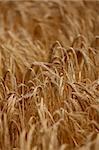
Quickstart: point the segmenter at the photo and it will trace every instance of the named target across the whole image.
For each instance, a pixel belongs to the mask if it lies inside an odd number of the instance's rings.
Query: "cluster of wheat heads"
[[[98,16],[99,12],[97,8],[99,3],[96,1],[91,3],[84,1],[77,2],[59,1],[45,1],[41,1],[23,2],[14,2],[6,1],[0,2],[0,20],[1,18],[0,27],[0,150],[92,150],[98,150],[99,144],[99,59],[99,36],[95,36],[99,34],[98,24],[99,26]]]

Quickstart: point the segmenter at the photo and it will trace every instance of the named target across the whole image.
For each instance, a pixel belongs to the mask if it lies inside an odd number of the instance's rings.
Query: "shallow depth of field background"
[[[23,1],[19,0],[15,1],[3,0],[0,3],[0,150],[99,150],[99,1],[97,0],[69,0],[25,0]]]

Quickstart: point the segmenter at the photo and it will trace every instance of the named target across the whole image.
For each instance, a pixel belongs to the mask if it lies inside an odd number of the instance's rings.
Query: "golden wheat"
[[[99,146],[99,27],[99,1],[92,1],[82,0],[78,1],[54,0],[47,0],[13,1],[3,0],[5,1],[0,1],[0,150],[98,150]]]

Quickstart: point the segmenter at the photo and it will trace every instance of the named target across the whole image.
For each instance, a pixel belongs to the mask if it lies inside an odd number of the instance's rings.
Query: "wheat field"
[[[1,0],[0,3],[0,150],[99,150],[99,1],[97,0],[23,0]]]

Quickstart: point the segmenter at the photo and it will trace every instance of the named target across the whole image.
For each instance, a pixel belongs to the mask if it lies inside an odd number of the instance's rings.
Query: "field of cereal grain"
[[[99,150],[99,8],[99,0],[23,0],[1,0],[0,3],[0,150]]]

